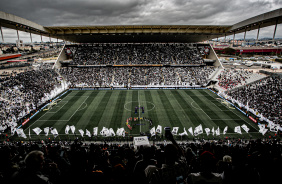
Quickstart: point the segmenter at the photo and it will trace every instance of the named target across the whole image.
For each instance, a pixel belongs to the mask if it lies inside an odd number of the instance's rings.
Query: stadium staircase
[[[252,73],[254,74],[250,74],[248,77],[250,78],[246,79],[245,83],[239,85],[232,89],[230,90],[232,91],[240,88],[246,85],[247,85],[258,82],[259,81],[263,79],[269,77],[267,76],[256,73]]]

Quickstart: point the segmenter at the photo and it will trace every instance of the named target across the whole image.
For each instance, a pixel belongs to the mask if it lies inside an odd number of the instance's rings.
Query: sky
[[[277,9],[282,8],[282,0],[0,0],[0,11],[12,14],[29,20],[44,26],[84,25],[232,25],[239,22],[257,15]],[[3,28],[4,42],[15,42],[17,35],[15,30]],[[260,30],[260,38],[273,36],[274,25]],[[20,31],[20,39],[26,42],[30,42],[30,35]],[[246,38],[256,38],[257,31],[251,31],[246,33]],[[276,37],[282,37],[282,27],[281,24],[277,27]],[[34,41],[41,41],[40,36],[32,35]],[[236,35],[236,38],[242,38],[244,34]],[[49,38],[43,38],[43,41],[49,41]],[[0,37],[0,42],[2,41]]]

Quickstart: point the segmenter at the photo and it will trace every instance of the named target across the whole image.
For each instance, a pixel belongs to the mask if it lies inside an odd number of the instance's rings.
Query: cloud
[[[80,25],[179,25],[231,25],[260,14],[277,9],[282,7],[282,0],[193,0],[46,0],[0,0],[0,10],[9,13],[25,18],[44,26]]]

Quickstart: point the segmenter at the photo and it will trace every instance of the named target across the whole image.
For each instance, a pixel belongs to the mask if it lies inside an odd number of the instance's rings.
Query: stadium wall
[[[210,54],[208,55],[208,59],[211,59],[216,61],[214,64],[215,67],[224,68],[222,64],[217,56],[216,52],[215,52],[213,47],[210,45],[211,51],[210,49]]]
[[[65,52],[65,45],[64,45],[55,63],[53,67],[53,69],[56,68],[60,68],[61,66],[60,61],[62,61],[67,60],[67,56]]]

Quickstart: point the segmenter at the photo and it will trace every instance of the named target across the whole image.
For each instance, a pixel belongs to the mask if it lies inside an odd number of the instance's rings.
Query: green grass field
[[[69,135],[65,135],[65,129],[66,125],[74,125],[76,128],[76,136],[80,138],[79,129],[85,130],[86,129],[93,133],[93,128],[98,126],[98,134],[103,127],[112,128],[116,132],[117,128],[123,127],[128,132],[130,136],[139,136],[141,132],[145,132],[149,131],[149,125],[148,121],[141,120],[135,121],[131,121],[129,125],[138,124],[143,124],[134,126],[131,132],[126,125],[126,120],[131,117],[144,117],[149,118],[153,121],[153,126],[162,125],[162,127],[179,127],[178,133],[182,133],[184,126],[189,134],[182,139],[192,139],[193,137],[187,129],[193,126],[193,129],[200,124],[205,128],[220,128],[221,136],[214,136],[216,138],[232,137],[233,138],[258,138],[263,136],[258,131],[257,125],[239,111],[228,107],[219,100],[217,95],[208,90],[202,89],[197,90],[95,90],[71,91],[62,97],[60,102],[54,106],[50,110],[38,113],[32,120],[22,127],[27,136],[30,128],[31,138],[38,139],[46,138],[43,130],[38,137],[31,129],[39,126],[42,130],[46,127],[53,127],[58,130],[60,139],[73,139],[74,135],[70,130]],[[234,127],[245,124],[250,129],[248,134],[242,129],[242,134],[234,133]],[[209,134],[208,138],[205,132],[197,137],[213,139],[213,134]],[[140,108],[135,115],[135,106],[140,107],[144,107],[145,110],[143,114]],[[222,135],[223,129],[228,125],[228,130],[226,135]],[[88,140],[88,136],[84,135],[85,140]],[[49,133],[49,137],[54,137]]]

